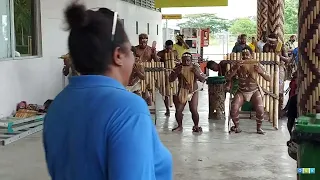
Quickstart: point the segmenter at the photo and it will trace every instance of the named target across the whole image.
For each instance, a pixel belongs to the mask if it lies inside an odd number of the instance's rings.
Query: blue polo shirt
[[[54,100],[49,109],[44,121],[44,125],[43,138],[48,170],[52,180],[172,180],[172,158],[170,153],[167,149],[161,142],[151,118],[146,102],[140,97],[127,91],[119,82],[111,78],[103,76],[79,76],[71,78],[69,84]]]

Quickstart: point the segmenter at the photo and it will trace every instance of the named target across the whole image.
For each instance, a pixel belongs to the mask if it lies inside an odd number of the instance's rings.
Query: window
[[[0,1],[0,23],[1,27],[0,34],[0,59],[12,57],[11,42],[11,37],[10,14],[10,10],[9,12],[10,6],[9,1],[6,0],[2,1],[4,0]]]
[[[149,23],[147,23],[147,33],[149,36],[150,32],[150,28],[149,30],[150,26],[149,28]]]
[[[138,24],[139,26],[138,21],[136,21],[136,32],[137,36],[139,33],[139,29]]]
[[[157,23],[157,27],[156,32],[158,36],[159,34],[159,27]]]
[[[161,12],[161,9],[159,8],[155,8],[155,0],[121,0],[138,6],[139,6],[149,9],[154,10],[160,12]]]
[[[40,7],[39,0],[5,0],[0,2],[0,25],[2,33],[0,33],[0,59],[31,56],[41,56],[41,43],[40,36],[41,38],[40,23]]]

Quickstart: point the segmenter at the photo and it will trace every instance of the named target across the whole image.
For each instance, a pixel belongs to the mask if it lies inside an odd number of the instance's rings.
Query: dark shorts
[[[287,113],[288,118],[297,118],[298,114],[297,107],[297,95],[293,96],[289,99],[288,111],[288,115]]]

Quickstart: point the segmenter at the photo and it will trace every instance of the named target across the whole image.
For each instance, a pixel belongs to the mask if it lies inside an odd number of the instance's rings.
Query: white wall
[[[62,89],[63,83],[62,72],[63,62],[57,58],[67,52],[67,39],[68,33],[62,30],[65,26],[63,19],[63,9],[70,0],[41,0],[41,10],[42,40],[43,57],[39,58],[16,60],[0,61],[0,80],[1,84],[0,93],[0,116],[6,116],[11,114],[18,102],[24,100],[30,103],[34,103],[43,104],[45,100],[55,97]],[[162,35],[161,14],[157,12],[116,0],[84,0],[88,8],[101,7],[107,7],[120,13],[120,18],[124,19],[126,30],[133,45],[138,44],[138,37],[135,26],[137,20],[139,23],[139,33],[147,33],[147,23],[150,23],[150,33],[149,37],[150,45],[154,39],[158,42],[157,48],[162,48]],[[159,24],[159,35],[156,35],[156,25]]]

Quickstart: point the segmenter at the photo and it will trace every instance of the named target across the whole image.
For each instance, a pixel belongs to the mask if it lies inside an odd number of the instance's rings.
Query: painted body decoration
[[[254,108],[256,112],[257,132],[259,134],[265,134],[261,127],[264,116],[264,107],[262,98],[264,94],[261,89],[257,81],[256,75],[260,75],[267,81],[271,80],[270,76],[265,70],[261,64],[246,64],[245,61],[251,59],[250,53],[251,52],[245,49],[242,53],[242,57],[243,61],[240,61],[236,64],[227,72],[226,77],[227,81],[231,81],[233,77],[237,76],[239,80],[239,87],[231,104],[231,116],[234,126],[230,130],[238,133],[242,132],[239,126],[239,110],[242,106],[245,101],[252,102]]]

